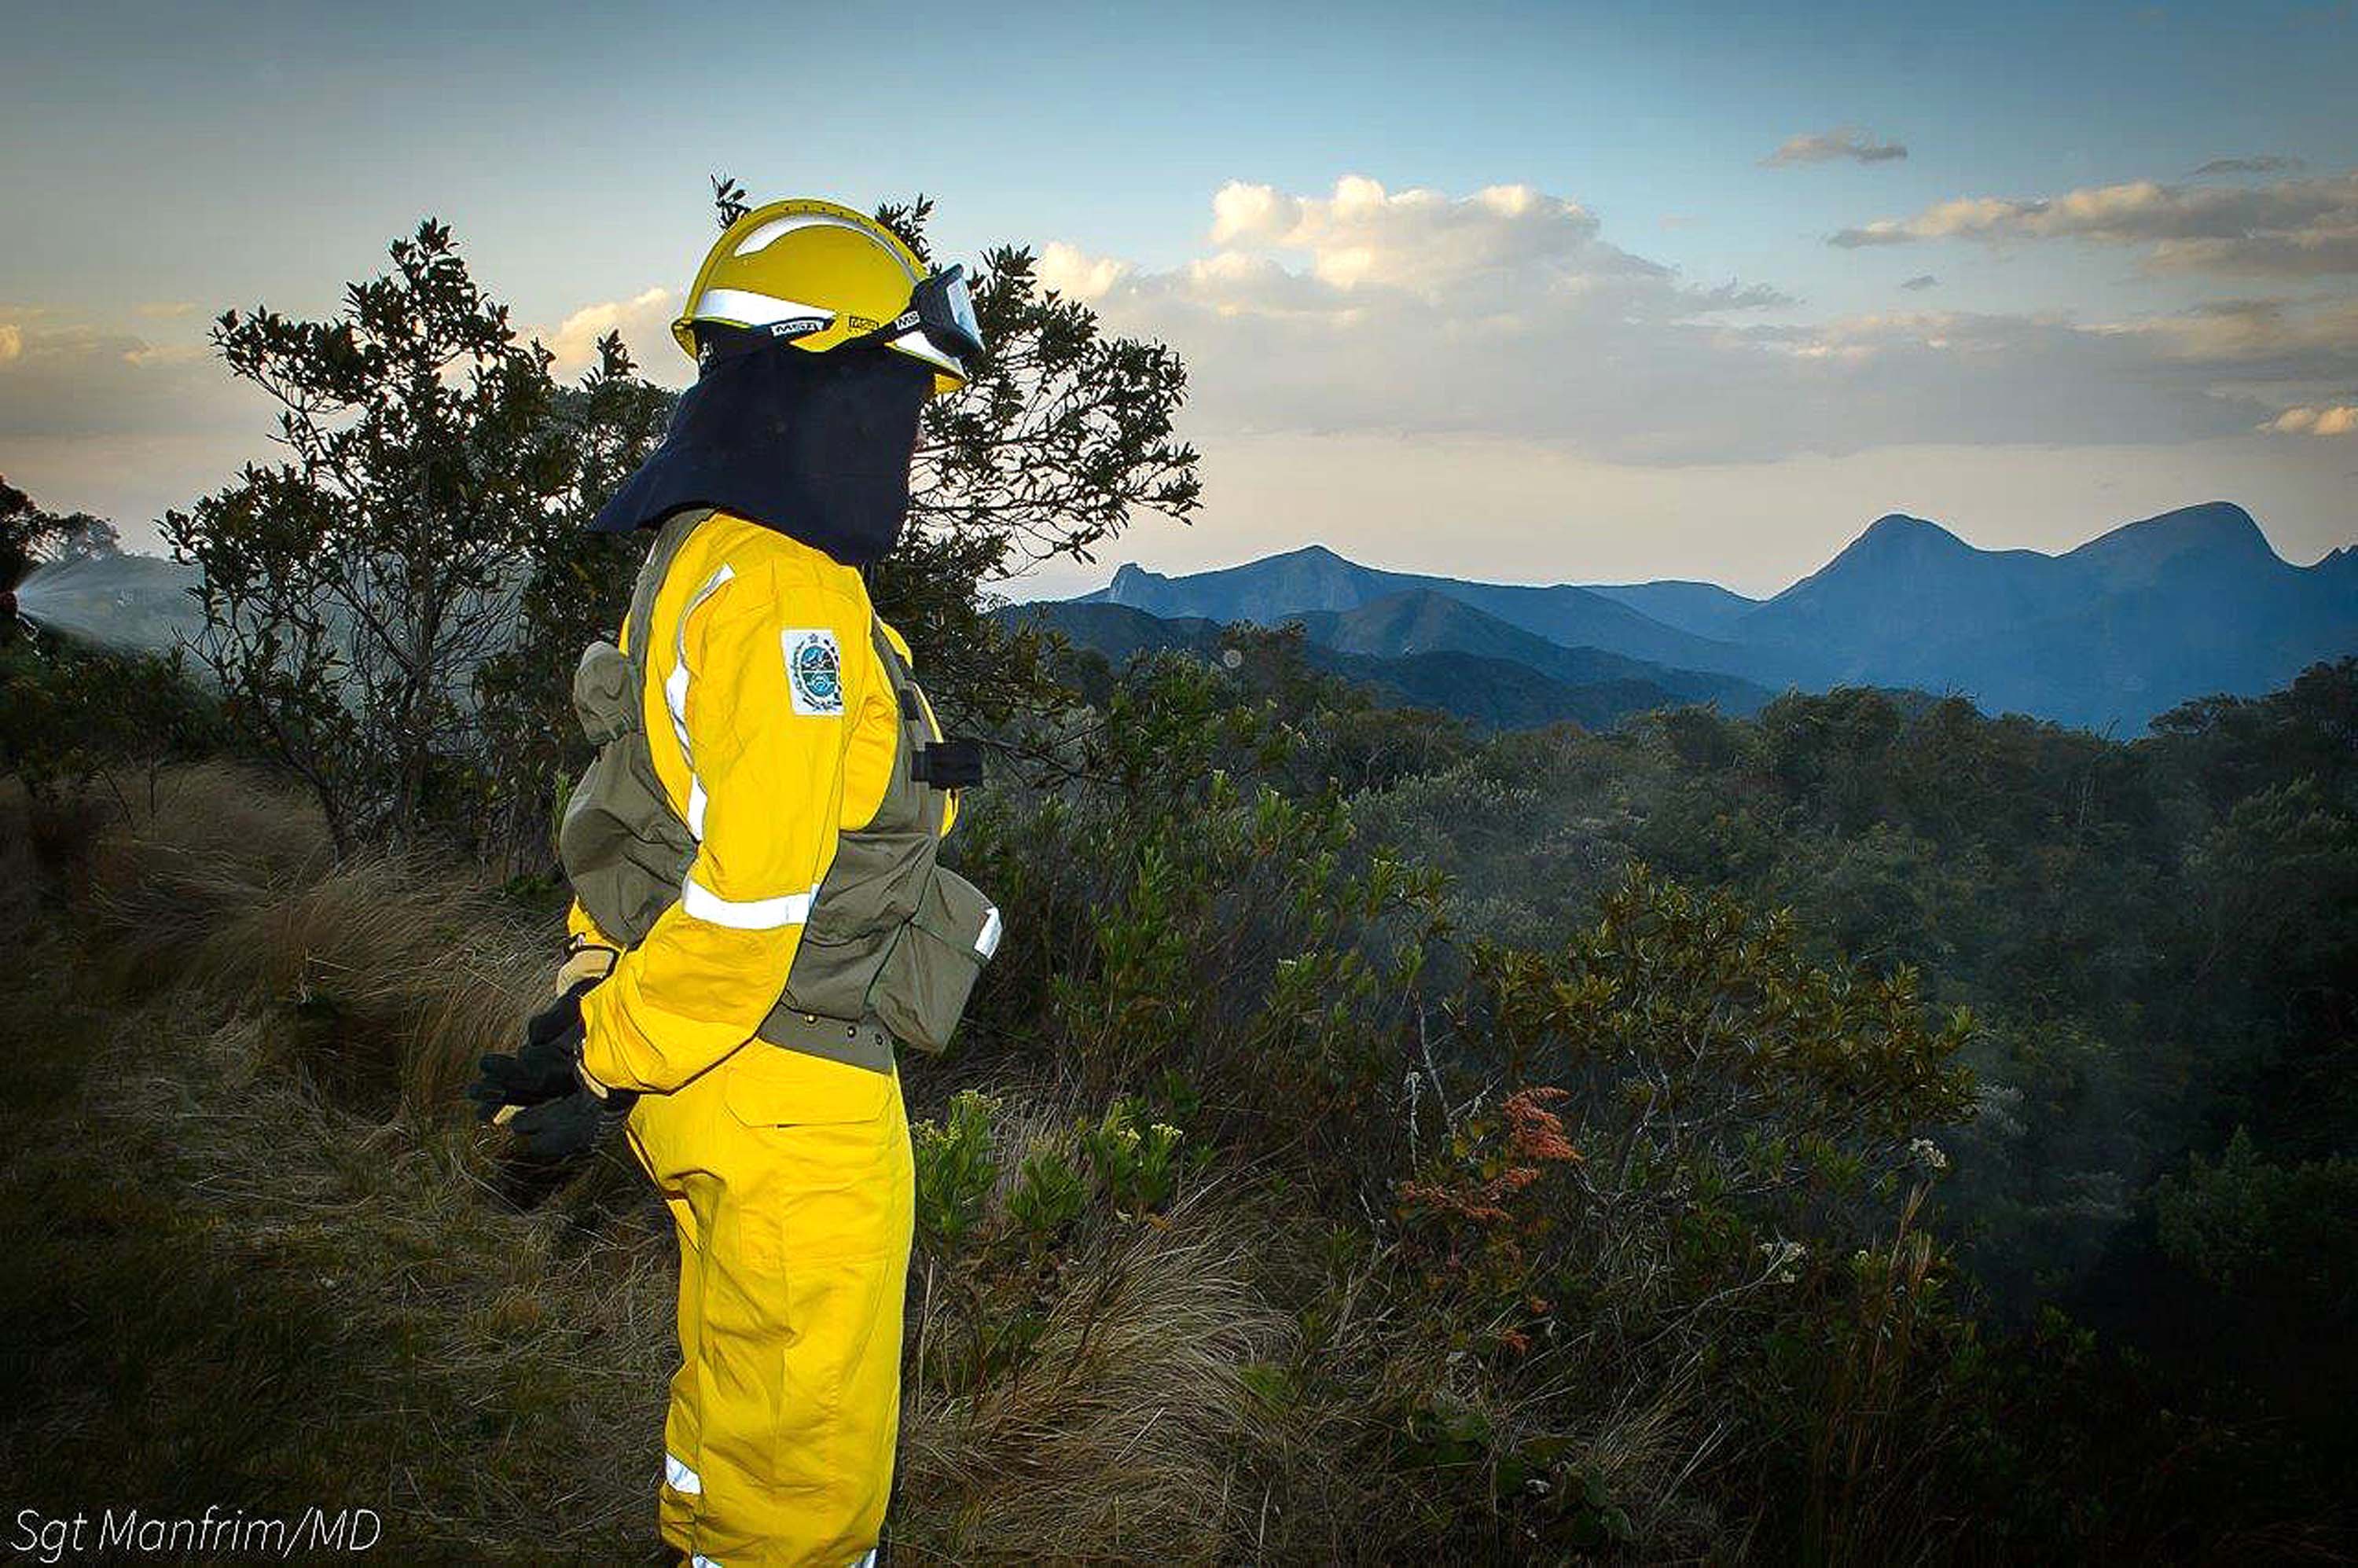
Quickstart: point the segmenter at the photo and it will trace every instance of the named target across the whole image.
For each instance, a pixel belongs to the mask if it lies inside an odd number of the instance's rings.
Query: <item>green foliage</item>
[[[163,522],[177,557],[199,568],[208,633],[201,648],[241,730],[313,790],[342,849],[385,838],[406,844],[437,828],[464,836],[480,809],[489,750],[471,684],[481,667],[513,642],[518,557],[589,477],[582,433],[566,419],[546,350],[517,341],[506,311],[472,280],[447,226],[430,220],[391,247],[392,272],[348,287],[341,311],[328,320],[290,319],[266,308],[222,315],[211,340],[233,373],[276,400],[288,462],[245,468],[239,482]]]
[[[1011,1182],[1000,1181],[1017,1131],[1000,1125],[1001,1102],[970,1089],[953,1096],[941,1120],[917,1120],[912,1130],[917,1166],[917,1242],[928,1320],[957,1326],[919,1348],[922,1376],[949,1392],[971,1394],[1022,1377],[1047,1332],[1060,1294],[1081,1253],[1109,1230],[1141,1224],[1162,1226],[1187,1173],[1177,1128],[1150,1119],[1142,1100],[1120,1098],[1101,1117],[1022,1139]]]
[[[579,467],[563,493],[525,518],[517,544],[521,579],[509,644],[486,657],[473,680],[481,707],[484,743],[480,815],[471,826],[479,841],[518,868],[547,865],[562,797],[590,760],[570,698],[578,652],[598,637],[611,638],[622,622],[645,546],[641,537],[587,531],[597,511],[659,444],[676,402],[671,393],[642,380],[617,332],[599,341],[600,362],[577,387],[557,387],[553,414]]]
[[[921,1121],[913,1126],[913,1149],[916,1170],[916,1233],[930,1250],[941,1255],[955,1255],[979,1226],[984,1204],[999,1175],[989,1136],[996,1103],[978,1091],[967,1090],[953,1098],[943,1122]]]
[[[179,655],[121,654],[80,647],[70,642],[33,633],[0,644],[0,771],[18,778],[37,798],[52,802],[126,771],[148,774],[170,762],[192,760],[221,749],[228,739],[217,702],[190,680]]]
[[[1097,1126],[1082,1130],[1079,1141],[1087,1164],[1114,1212],[1137,1219],[1167,1206],[1174,1197],[1184,1168],[1177,1157],[1183,1135],[1178,1127],[1148,1119],[1142,1101],[1127,1097],[1118,1101]]]
[[[1174,655],[1141,667],[1115,696],[1104,723],[1074,734],[1051,758],[1066,774],[1055,792],[1003,789],[970,808],[954,842],[963,868],[1020,913],[979,988],[961,1049],[1055,1061],[1094,1093],[1116,1093],[1175,1074],[1201,1094],[1230,1135],[1255,1122],[1271,1138],[1310,1137],[1333,1153],[1333,1179],[1379,1167],[1386,1106],[1412,1050],[1426,946],[1434,935],[1440,879],[1360,851],[1343,799],[1330,789],[1303,795],[1245,777],[1290,776],[1304,741],[1265,704],[1244,704],[1228,676]]]
[[[2240,1129],[2215,1162],[2196,1154],[2186,1175],[2163,1179],[2155,1198],[2158,1239],[2169,1256],[2222,1292],[2264,1297],[2320,1332],[2346,1336],[2358,1328],[2358,1158],[2345,1157],[2286,1165],[2262,1161],[2248,1130]]]
[[[2358,1014],[2358,981],[2348,966],[2358,948],[2358,813],[2331,799],[2314,776],[2256,790],[2234,804],[2220,822],[2190,849],[2185,866],[2203,947],[2191,983],[2215,1002],[2231,997],[2243,1005],[2223,1011],[2227,1017],[2295,1021],[2322,1031],[2345,1030]]]
[[[41,508],[24,492],[0,479],[0,590],[13,589],[35,567],[52,562],[96,558],[120,553],[119,536],[113,523],[86,513],[58,514]]]
[[[1078,1218],[1088,1193],[1082,1174],[1062,1151],[1044,1148],[1028,1152],[1019,1172],[1017,1184],[1009,1198],[1009,1213],[1026,1238],[1041,1247],[1055,1243]]]

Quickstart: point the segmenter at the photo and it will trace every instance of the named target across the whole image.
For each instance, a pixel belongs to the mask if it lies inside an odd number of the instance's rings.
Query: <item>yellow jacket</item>
[[[699,842],[680,898],[583,1000],[585,1071],[601,1084],[644,1092],[670,1093],[746,1044],[780,996],[815,895],[833,860],[838,833],[865,826],[882,804],[896,754],[897,715],[889,677],[871,643],[872,607],[859,572],[783,534],[718,512],[685,539],[654,600],[642,703],[653,766],[672,806]],[[576,903],[568,927],[585,941],[618,949]],[[887,626],[886,635],[905,659],[906,644]]]

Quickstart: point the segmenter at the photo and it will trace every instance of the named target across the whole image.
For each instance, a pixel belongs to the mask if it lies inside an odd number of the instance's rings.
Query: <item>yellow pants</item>
[[[663,1536],[699,1568],[840,1567],[862,1562],[877,1544],[893,1470],[905,1288],[914,1222],[914,1165],[898,1078],[754,1041],[675,1094],[642,1096],[630,1118],[631,1142],[664,1195],[677,1226],[681,1266],[676,1322],[682,1363],[672,1380],[659,1509]]]

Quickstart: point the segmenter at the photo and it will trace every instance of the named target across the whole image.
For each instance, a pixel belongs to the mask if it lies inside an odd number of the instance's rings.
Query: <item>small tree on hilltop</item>
[[[584,758],[568,699],[574,654],[619,622],[644,541],[588,535],[582,525],[654,447],[675,399],[640,380],[617,335],[600,342],[600,362],[577,388],[557,385],[538,343],[518,343],[505,311],[472,283],[445,226],[431,221],[392,248],[393,272],[351,287],[331,321],[293,321],[265,309],[222,316],[212,337],[233,371],[276,398],[288,462],[246,468],[236,484],[164,521],[177,557],[202,570],[207,658],[241,729],[311,785],[342,849],[386,838],[406,844],[434,826],[513,853],[540,847],[555,799]],[[990,617],[983,586],[1063,554],[1082,560],[1144,508],[1184,520],[1199,502],[1195,453],[1171,435],[1184,393],[1184,368],[1164,345],[1104,336],[1091,309],[1039,287],[1028,251],[1002,247],[986,254],[975,297],[989,347],[962,393],[928,404],[916,458],[911,524],[901,549],[870,574],[879,608],[923,643],[927,686],[948,715],[1004,719],[1057,699],[1031,637],[1011,637]],[[922,198],[877,215],[924,254],[930,203]],[[742,189],[717,179],[713,193],[724,224],[745,208]]]
[[[100,558],[120,553],[119,536],[113,522],[86,513],[54,514],[39,506],[23,491],[0,479],[0,589],[13,589],[37,567],[50,563]]]
[[[472,281],[446,226],[431,220],[391,248],[391,273],[348,287],[342,309],[330,321],[292,320],[267,309],[223,314],[211,336],[233,372],[280,403],[279,435],[291,460],[245,468],[236,484],[164,521],[176,557],[200,568],[207,632],[201,652],[220,679],[237,723],[312,786],[341,849],[382,837],[415,841],[438,814],[455,822],[481,775],[481,726],[470,687],[481,665],[512,636],[519,551],[579,481],[579,441],[563,421],[546,350],[517,341],[506,311]]]

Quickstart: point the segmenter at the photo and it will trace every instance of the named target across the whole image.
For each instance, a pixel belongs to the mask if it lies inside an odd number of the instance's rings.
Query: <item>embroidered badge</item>
[[[837,637],[830,629],[786,629],[781,633],[790,684],[794,713],[805,716],[838,716],[844,710],[840,654]]]

